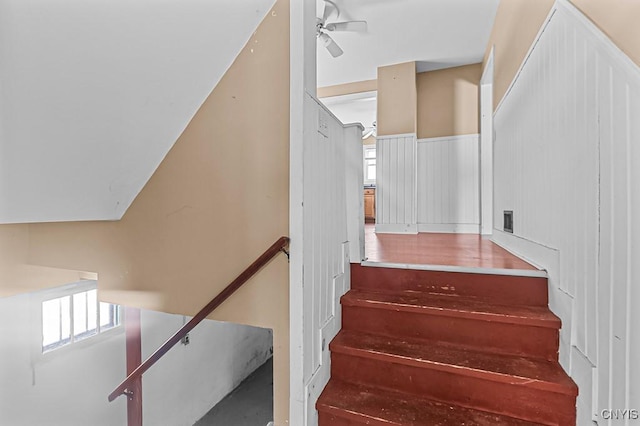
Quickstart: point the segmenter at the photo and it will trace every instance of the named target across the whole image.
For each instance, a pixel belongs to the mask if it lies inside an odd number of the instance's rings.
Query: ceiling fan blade
[[[330,36],[324,33],[320,33],[319,37],[322,41],[325,47],[334,58],[337,57],[341,56],[344,52]]]
[[[343,22],[332,23],[326,24],[326,30],[331,31],[344,31],[363,32],[367,31],[367,21],[347,21]]]
[[[369,137],[374,136],[375,129],[364,130],[362,138],[363,140],[369,138]]]
[[[324,0],[324,10],[323,14],[322,23],[324,24],[328,18],[332,13],[334,10],[338,13],[337,14],[336,18],[339,17],[340,13],[339,9],[335,3],[333,1],[329,0]]]

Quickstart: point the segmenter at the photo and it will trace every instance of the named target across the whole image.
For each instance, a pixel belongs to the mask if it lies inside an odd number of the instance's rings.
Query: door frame
[[[494,107],[493,90],[494,68],[494,48],[492,46],[488,59],[484,68],[480,83],[479,91],[480,99],[480,193],[480,233],[483,235],[492,235],[493,227],[493,150],[494,134],[493,121]]]

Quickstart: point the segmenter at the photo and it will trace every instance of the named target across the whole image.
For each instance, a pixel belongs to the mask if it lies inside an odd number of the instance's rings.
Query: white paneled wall
[[[376,212],[376,232],[408,233],[425,232],[479,232],[479,139],[478,134],[416,140],[415,133],[405,135],[381,136],[377,137],[377,177]]]
[[[346,146],[354,144],[353,137],[361,146],[361,131],[345,130],[344,126],[319,102],[307,94],[305,100],[305,109],[315,113],[306,115],[305,129],[317,129],[315,136],[305,141],[304,159],[303,250],[303,297],[304,311],[303,338],[305,402],[307,424],[317,424],[315,402],[330,376],[330,361],[328,345],[340,329],[341,319],[339,299],[348,289],[350,281],[346,194]]]
[[[634,421],[613,421],[603,418],[602,409],[640,409],[640,337],[638,333],[640,292],[640,177],[640,70],[569,3],[563,0],[556,3],[545,28],[517,78],[496,112],[494,211],[495,240],[550,270],[550,306],[562,318],[561,361],[581,387],[578,402],[578,425],[590,424],[592,417],[599,425],[630,424]],[[514,236],[501,232],[503,210],[514,210]]]
[[[376,140],[376,162],[377,172],[376,205],[376,232],[411,233],[417,233],[416,209],[416,134],[404,134],[402,135],[378,136]]]
[[[419,232],[479,232],[479,139],[477,134],[425,139],[418,140],[417,149],[417,220]]]

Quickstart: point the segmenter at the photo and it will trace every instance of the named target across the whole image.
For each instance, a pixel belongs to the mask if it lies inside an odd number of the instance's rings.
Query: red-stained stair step
[[[542,277],[529,277],[486,274],[389,268],[362,266],[358,264],[351,264],[352,289],[365,291],[390,293],[406,291],[413,291],[478,298],[488,300],[495,304],[514,305],[548,306],[548,294],[547,279]]]
[[[532,426],[540,424],[475,410],[415,397],[415,396],[358,385],[350,384],[332,379],[325,388],[316,405],[319,413],[319,426],[354,426],[359,425],[382,426],[398,425],[407,426]]]
[[[497,305],[483,300],[454,296],[450,296],[408,291],[387,294],[383,293],[351,290],[341,298],[343,309],[343,329],[402,338],[413,338],[443,341],[481,348],[486,351],[557,360],[558,352],[560,320],[548,308],[540,306],[509,305]]]
[[[330,345],[332,356],[332,377],[338,377],[342,381],[398,391],[462,406],[550,425],[574,425],[577,387],[564,372],[557,362],[506,355],[493,354],[445,343],[402,339],[360,333],[342,330]]]

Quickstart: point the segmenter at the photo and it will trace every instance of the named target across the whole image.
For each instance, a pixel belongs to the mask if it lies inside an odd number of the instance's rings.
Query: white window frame
[[[366,157],[367,151],[370,150],[376,151],[376,145],[363,145],[363,177],[365,185],[376,185],[376,179],[367,179],[367,169],[368,163],[371,159]],[[374,161],[376,161],[376,177],[377,175],[377,151],[376,153],[376,157],[373,158]]]
[[[34,342],[34,351],[38,354],[37,358],[45,358],[55,353],[62,353],[67,350],[97,343],[106,338],[123,332],[123,311],[121,305],[114,305],[116,310],[116,314],[118,321],[116,325],[101,329],[100,322],[100,301],[98,297],[97,301],[96,314],[96,332],[85,336],[74,336],[73,323],[73,304],[72,306],[73,295],[86,292],[93,290],[97,290],[97,281],[93,280],[85,280],[69,284],[51,289],[38,292],[33,305],[37,319],[36,323],[38,332],[35,335],[38,343]],[[47,301],[59,298],[65,297],[70,295],[70,336],[69,341],[58,345],[52,344],[45,347],[43,344],[44,335],[43,320],[43,304]]]

